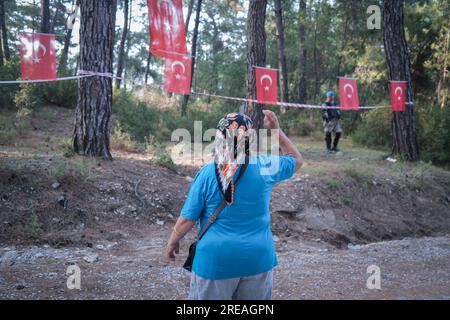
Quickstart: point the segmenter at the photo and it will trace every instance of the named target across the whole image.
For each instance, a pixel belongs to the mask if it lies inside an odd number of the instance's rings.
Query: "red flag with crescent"
[[[153,55],[163,57],[177,59],[187,54],[186,37],[186,30],[183,17],[182,4],[182,0],[148,0],[149,27],[150,31],[150,51]]]
[[[259,103],[268,104],[276,104],[278,97],[278,73],[276,69],[263,68],[261,67],[256,67],[256,83],[257,99]]]
[[[398,81],[392,81],[391,84],[391,103],[392,111],[395,112],[403,112],[405,111],[406,101],[406,82]]]
[[[55,38],[55,34],[26,33],[22,32],[19,33],[20,41],[21,71],[21,76],[22,80],[52,80],[56,79],[56,59]]]
[[[179,94],[183,94],[190,95],[191,80],[192,62],[192,57],[188,56],[186,56],[176,59],[166,58],[165,62],[164,81],[164,91]]]
[[[359,97],[358,92],[357,83],[356,79],[346,78],[339,78],[340,96],[340,110],[359,110]]]

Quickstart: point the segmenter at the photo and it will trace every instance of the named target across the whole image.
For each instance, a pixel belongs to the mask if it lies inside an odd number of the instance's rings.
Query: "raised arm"
[[[283,154],[290,155],[294,157],[296,161],[296,166],[295,171],[298,171],[302,167],[303,163],[303,158],[301,154],[297,148],[294,144],[286,135],[281,129],[280,126],[279,121],[275,113],[269,110],[262,110],[265,116],[264,120],[264,124],[267,129],[274,130],[279,130],[279,138],[280,148]]]

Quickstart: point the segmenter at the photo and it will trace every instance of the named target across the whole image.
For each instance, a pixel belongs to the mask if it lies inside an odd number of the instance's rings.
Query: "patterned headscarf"
[[[244,164],[248,160],[250,144],[250,137],[249,133],[252,128],[252,120],[246,115],[239,113],[232,113],[221,119],[218,125],[215,142],[215,163],[216,175],[220,189],[224,195],[228,205],[232,205],[234,200],[234,183],[233,178],[240,164]]]

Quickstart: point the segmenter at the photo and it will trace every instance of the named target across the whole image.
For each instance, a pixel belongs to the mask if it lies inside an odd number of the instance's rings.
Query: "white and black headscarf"
[[[232,205],[234,201],[234,183],[233,179],[234,175],[241,164],[248,163],[248,159],[250,150],[250,133],[253,124],[251,119],[244,114],[238,113],[232,113],[221,119],[218,125],[215,141],[215,167],[216,175],[219,187],[223,194],[228,205]]]

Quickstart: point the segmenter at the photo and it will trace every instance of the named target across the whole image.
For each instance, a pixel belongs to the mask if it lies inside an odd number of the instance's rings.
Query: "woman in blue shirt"
[[[200,229],[223,201],[227,204],[220,214],[216,222],[212,224],[198,243],[192,269],[191,287],[189,298],[199,300],[228,300],[232,299],[243,300],[267,300],[272,298],[272,269],[278,264],[270,224],[270,199],[273,186],[279,182],[291,178],[296,170],[300,169],[303,159],[297,148],[281,130],[275,113],[265,110],[264,124],[267,129],[279,130],[279,143],[283,156],[263,155],[250,155],[248,140],[252,125],[251,119],[242,114],[230,114],[219,122],[215,143],[215,161],[203,167],[195,177],[178,220],[169,239],[166,251],[167,257],[173,260],[179,251],[179,242],[198,220]],[[237,184],[234,184],[245,161],[250,162]]]

